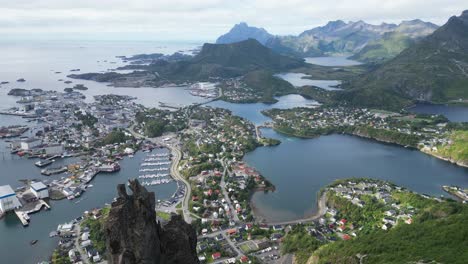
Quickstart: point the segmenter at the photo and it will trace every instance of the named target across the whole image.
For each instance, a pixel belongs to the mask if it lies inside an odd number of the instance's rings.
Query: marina
[[[139,173],[150,172],[159,172],[155,173],[142,174],[136,177],[141,180],[141,184],[144,186],[152,186],[156,185],[167,184],[173,181],[173,180],[170,176],[169,172],[169,168],[170,167],[166,166],[171,164],[170,157],[169,153],[157,153],[153,154],[147,154],[140,166]]]

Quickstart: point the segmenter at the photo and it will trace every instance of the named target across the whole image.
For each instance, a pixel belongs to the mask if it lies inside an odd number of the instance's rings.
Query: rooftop
[[[15,195],[15,193],[11,187],[10,185],[2,185],[4,186],[0,186],[0,198],[3,198]]]
[[[31,184],[31,188],[35,190],[36,191],[40,191],[46,189],[47,189],[47,187],[44,183],[40,182],[35,182]]]

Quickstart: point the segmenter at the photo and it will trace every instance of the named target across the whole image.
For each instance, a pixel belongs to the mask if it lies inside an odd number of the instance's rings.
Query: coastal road
[[[81,246],[79,241],[81,237],[81,228],[80,223],[77,223],[75,226],[76,232],[75,243],[75,247],[81,257],[81,261],[86,264],[89,264],[90,262],[88,258],[88,255],[86,254]]]
[[[189,201],[191,194],[191,186],[189,182],[181,175],[178,169],[179,163],[182,156],[182,155],[181,151],[177,148],[171,145],[165,145],[171,150],[173,157],[173,161],[171,165],[171,175],[176,179],[183,183],[186,187],[186,191],[182,202],[182,208],[183,216],[186,222],[190,224],[192,222],[192,218],[189,209]]]
[[[304,223],[313,221],[325,215],[327,209],[326,202],[327,201],[326,196],[326,192],[324,192],[319,199],[318,204],[318,210],[315,214],[311,216],[306,218],[288,221],[279,222],[273,223],[266,223],[270,226],[277,225],[286,225]]]
[[[190,184],[180,173],[178,169],[179,165],[182,155],[181,151],[176,147],[162,142],[156,138],[149,138],[142,135],[138,133],[134,130],[135,124],[132,124],[129,129],[130,133],[137,138],[144,139],[151,141],[152,143],[162,145],[168,148],[171,152],[173,156],[173,159],[171,164],[170,173],[175,179],[181,182],[185,185],[186,189],[182,204],[182,210],[183,216],[185,221],[190,224],[192,222],[192,218],[189,209],[189,201],[191,194],[191,188]]]

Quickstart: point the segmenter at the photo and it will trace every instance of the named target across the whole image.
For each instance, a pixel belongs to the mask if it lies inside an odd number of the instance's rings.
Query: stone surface
[[[179,216],[174,215],[170,221],[163,227],[156,221],[155,202],[155,196],[154,192],[149,192],[136,180],[131,180],[129,186],[133,193],[131,195],[127,194],[125,185],[121,184],[117,187],[119,197],[112,205],[109,215],[105,225],[106,239],[109,263],[120,264],[130,264],[139,263],[148,264],[153,263],[157,264],[176,263],[199,263],[196,252],[197,237],[194,229]]]

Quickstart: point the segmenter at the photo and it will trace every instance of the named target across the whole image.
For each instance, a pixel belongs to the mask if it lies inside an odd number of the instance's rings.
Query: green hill
[[[404,21],[397,26],[393,31],[385,33],[378,39],[367,44],[364,48],[350,58],[363,62],[379,64],[395,57],[404,50],[423,38],[433,33],[438,27],[438,26],[429,22],[425,22],[418,19],[415,20]]]
[[[208,65],[212,64],[219,65],[223,67],[227,67],[238,68],[244,71],[255,70],[260,69],[280,71],[298,67],[304,65],[303,59],[301,60],[277,54],[270,49],[264,46],[254,39],[249,39],[244,41],[228,44],[204,44],[202,50],[190,62],[190,64],[201,64]]]
[[[344,86],[349,90],[337,94],[337,99],[346,101],[350,104],[363,106],[393,108],[397,108],[405,106],[416,100],[436,102],[447,102],[460,99],[468,99],[468,11],[464,11],[460,17],[451,17],[446,24],[427,37],[403,51],[399,55],[368,73],[353,80]]]
[[[290,69],[305,66],[304,60],[281,55],[274,52],[253,39],[249,39],[244,41],[228,44],[204,44],[200,52],[192,58],[187,60],[175,61],[158,60],[148,65],[128,65],[118,69],[135,70],[141,71],[127,74],[121,74],[112,72],[108,73],[87,73],[83,74],[69,75],[72,78],[111,82],[119,81],[122,86],[131,86],[139,82],[149,86],[158,85],[163,81],[172,82],[199,81],[209,80],[211,78],[228,78],[241,76],[251,71],[262,70],[266,70],[274,72],[285,71]]]
[[[410,37],[400,33],[394,32],[389,32],[384,34],[382,38],[368,44],[360,51],[356,54],[350,57],[352,59],[368,63],[381,63],[396,56],[405,49],[416,42]]]

